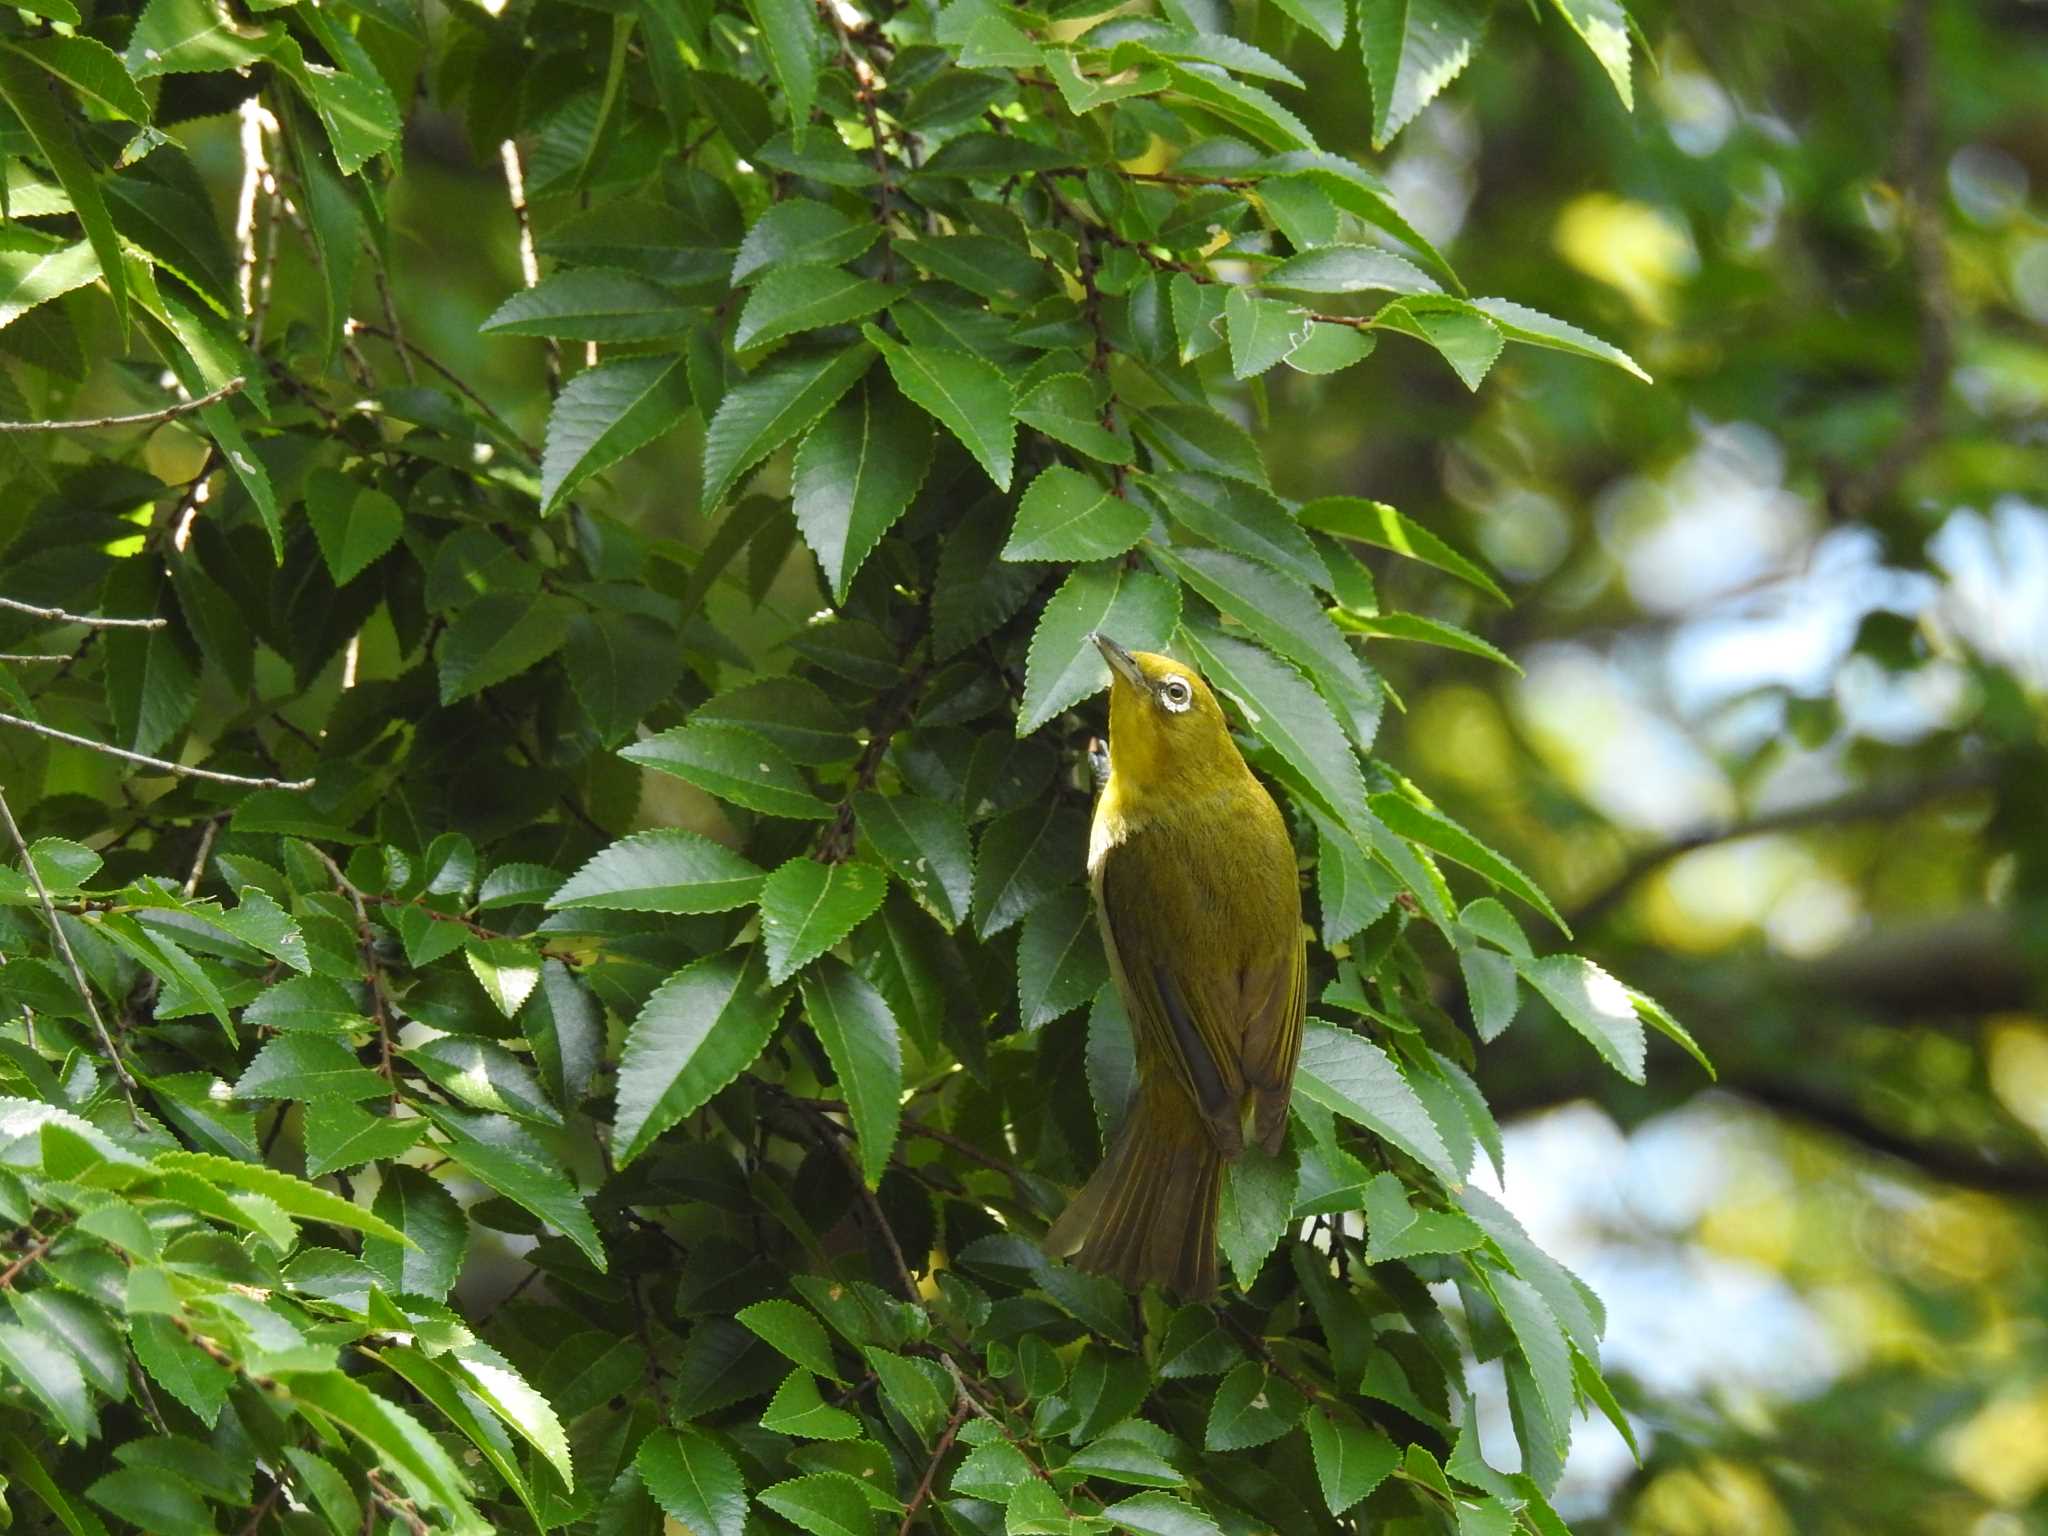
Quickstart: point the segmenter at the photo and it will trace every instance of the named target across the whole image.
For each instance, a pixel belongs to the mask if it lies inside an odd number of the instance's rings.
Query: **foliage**
[[[11,416],[53,419],[109,386],[180,397],[137,423],[5,436],[0,631],[33,660],[0,664],[14,867],[0,878],[0,1213],[14,1230],[0,1358],[11,1509],[67,1529],[502,1528],[867,1531],[942,1522],[961,1532],[1562,1529],[1548,1502],[1578,1413],[1620,1413],[1599,1374],[1600,1304],[1467,1177],[1500,1137],[1438,982],[1463,977],[1483,1036],[1538,996],[1622,1075],[1644,1077],[1646,1025],[1690,1042],[1666,1012],[1586,959],[1534,949],[1496,891],[1557,922],[1534,882],[1372,751],[1389,692],[1368,656],[1397,641],[1499,654],[1448,620],[1382,608],[1366,545],[1498,596],[1487,571],[1416,521],[1373,501],[1282,496],[1260,447],[1270,388],[1331,390],[1391,332],[1477,391],[1510,341],[1641,374],[1617,348],[1509,298],[1474,298],[1370,169],[1324,149],[1282,96],[1302,82],[1283,57],[1355,45],[1383,144],[1466,64],[1484,7],[1296,0],[1263,17],[1171,3],[1156,17],[1000,7],[516,3],[493,11],[150,0],[138,11],[40,0],[0,30],[1,344]],[[1288,1154],[1235,1169],[1223,1220],[1235,1291],[1215,1307],[1124,1294],[1046,1258],[1032,1240],[1099,1155],[1132,1069],[1081,880],[1100,631],[1188,655],[1233,702],[1252,762],[1283,790],[1317,899],[1311,1025]],[[529,267],[480,330],[547,359],[553,398],[540,450],[399,325],[406,261],[391,210],[428,151],[406,122],[462,131],[478,164],[502,155]],[[671,486],[631,491],[629,458],[699,427],[705,540],[676,536]],[[1557,34],[1631,94],[1620,6],[1559,0]],[[1505,1369],[1520,1465],[1479,1444],[1466,1372],[1475,1358]],[[245,181],[230,242],[217,120],[237,111]]]

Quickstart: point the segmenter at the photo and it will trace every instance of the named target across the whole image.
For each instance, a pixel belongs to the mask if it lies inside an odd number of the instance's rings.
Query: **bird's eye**
[[[1185,679],[1176,676],[1168,678],[1162,685],[1160,691],[1161,700],[1169,710],[1178,713],[1186,710],[1192,702],[1192,691]]]

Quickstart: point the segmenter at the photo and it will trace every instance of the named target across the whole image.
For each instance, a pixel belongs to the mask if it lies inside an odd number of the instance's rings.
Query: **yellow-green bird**
[[[1217,699],[1194,669],[1163,655],[1131,652],[1096,634],[1111,673],[1109,775],[1096,806],[1088,859],[1100,927],[1113,978],[1132,1025],[1137,1084],[1131,1107],[1101,1166],[1047,1234],[1048,1249],[1133,1288],[1156,1282],[1187,1298],[1205,1298],[1217,1287],[1217,1227],[1223,1172],[1250,1140],[1275,1153],[1284,1141],[1305,1009],[1305,945],[1295,856],[1283,815],[1239,754]]]

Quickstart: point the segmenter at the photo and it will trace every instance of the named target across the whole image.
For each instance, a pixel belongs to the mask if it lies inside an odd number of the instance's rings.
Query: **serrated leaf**
[[[787,106],[792,137],[800,143],[816,94],[819,71],[818,18],[812,7],[801,0],[747,0],[747,9],[758,27],[766,55]]]
[[[857,1415],[825,1403],[812,1372],[799,1367],[787,1376],[761,1415],[760,1424],[763,1429],[804,1439],[842,1441],[860,1438],[863,1426]]]
[[[898,343],[871,324],[863,329],[868,341],[883,353],[892,376],[903,394],[947,428],[975,458],[999,488],[1008,491],[1012,479],[1016,424],[1012,411],[1014,400],[1009,382],[993,364],[974,354]]]
[[[1569,23],[1607,74],[1625,109],[1633,110],[1631,67],[1630,20],[1620,0],[1553,0],[1554,7]]]
[[[489,1530],[469,1502],[469,1486],[441,1444],[408,1412],[338,1370],[280,1372],[277,1377],[286,1401],[314,1410],[333,1430],[345,1431],[372,1449],[386,1464],[396,1469],[415,1497],[436,1508],[458,1531],[479,1532]]]
[[[97,1425],[89,1390],[78,1362],[56,1341],[16,1322],[0,1323],[0,1375],[25,1388],[40,1403],[66,1438],[81,1442],[94,1438]]]
[[[830,205],[806,198],[794,197],[770,206],[749,229],[740,246],[729,279],[736,287],[765,272],[771,273],[786,266],[820,265],[835,266],[852,260],[866,251],[880,235],[880,227],[873,219],[857,220]]]
[[[362,485],[334,471],[320,468],[307,479],[306,510],[323,558],[337,587],[346,586],[390,549],[403,531],[404,513],[391,497],[371,486]]]
[[[817,352],[784,353],[726,391],[708,426],[704,450],[702,506],[708,511],[718,507],[754,465],[814,423],[857,383],[873,361],[874,349],[862,342],[844,348]]]
[[[1341,1516],[1368,1495],[1399,1465],[1400,1453],[1384,1433],[1360,1418],[1353,1410],[1339,1402],[1324,1400],[1312,1406],[1306,1421],[1318,1479],[1326,1505],[1333,1516]]]
[[[1487,9],[1484,0],[1359,0],[1359,32],[1372,98],[1373,147],[1380,149],[1467,66],[1483,33]]]
[[[829,411],[806,436],[797,451],[793,468],[793,511],[799,531],[815,555],[836,599],[843,601],[854,576],[886,532],[908,508],[928,472],[935,438],[929,420],[886,382],[872,378]]]
[[[740,1472],[729,1454],[705,1433],[689,1425],[655,1429],[642,1440],[633,1462],[647,1490],[665,1513],[693,1536],[742,1536],[746,1519],[747,1498]]]
[[[531,941],[512,939],[481,939],[470,937],[465,940],[464,951],[466,963],[485,993],[505,1018],[510,1019],[520,1011],[538,983],[540,974],[540,956]]]
[[[1315,1018],[1306,1022],[1296,1088],[1313,1101],[1365,1127],[1414,1157],[1454,1188],[1461,1182],[1449,1152],[1422,1102],[1385,1052],[1359,1035]]]
[[[370,1162],[397,1158],[415,1144],[426,1127],[423,1121],[375,1115],[346,1100],[330,1100],[307,1106],[302,1116],[307,1177],[319,1178],[335,1172],[346,1171]]]
[[[1225,333],[1234,377],[1241,379],[1253,378],[1284,360],[1307,340],[1315,324],[1307,311],[1275,299],[1259,296],[1245,286],[1232,286],[1226,295],[1223,312]]]
[[[1146,476],[1140,483],[1160,500],[1173,520],[1215,545],[1253,559],[1310,587],[1327,586],[1328,573],[1311,541],[1278,498],[1261,488],[1212,476],[1178,473]]]
[[[1440,294],[1441,286],[1408,260],[1377,246],[1358,244],[1332,244],[1299,253],[1269,268],[1259,280],[1262,287],[1317,294],[1347,294],[1363,292],[1390,292],[1398,294]]]
[[[1488,642],[1452,624],[1413,613],[1391,613],[1367,615],[1341,609],[1332,615],[1339,627],[1352,633],[1431,644],[1487,659],[1507,668],[1519,677],[1523,669],[1510,657]]]
[[[779,984],[840,943],[879,907],[887,890],[887,876],[875,866],[856,862],[824,863],[801,855],[786,862],[767,877],[759,893],[763,942],[771,984]]]
[[[122,249],[96,172],[79,146],[73,125],[59,108],[48,78],[40,64],[19,53],[0,49],[0,101],[10,107],[44,163],[49,166],[70,201],[105,280],[121,334],[125,339],[129,321],[129,299],[122,261]]]
[[[250,1061],[233,1087],[233,1095],[239,1099],[278,1098],[309,1102],[329,1100],[356,1101],[389,1093],[390,1083],[359,1063],[353,1051],[340,1041],[323,1035],[289,1034],[270,1040]]]
[[[752,1303],[733,1314],[736,1320],[797,1365],[837,1382],[846,1381],[833,1358],[829,1337],[816,1315],[797,1303],[781,1298]]]
[[[786,1480],[760,1490],[755,1499],[811,1536],[874,1536],[874,1513],[858,1480],[841,1472],[818,1472]]]
[[[442,636],[436,650],[440,700],[443,705],[452,704],[520,674],[550,656],[565,643],[577,605],[553,594],[489,591],[462,609]]]
[[[697,315],[672,290],[632,273],[580,266],[558,272],[509,296],[479,328],[484,334],[554,338],[603,343],[638,341],[678,335],[690,328]]]
[[[1469,306],[1492,322],[1509,339],[1572,353],[1619,367],[1647,384],[1652,378],[1623,351],[1563,321],[1517,303],[1496,297],[1471,300]],[[1588,3],[1588,0],[1570,0],[1570,3]]]
[[[829,1059],[846,1100],[856,1135],[861,1166],[870,1187],[878,1185],[891,1157],[901,1120],[902,1056],[897,1023],[879,992],[863,977],[840,962],[825,958],[804,976],[801,986],[805,1011]]]
[[[406,1244],[407,1239],[382,1219],[335,1194],[280,1171],[217,1154],[179,1151],[154,1154],[153,1163],[160,1170],[192,1173],[212,1183],[246,1190],[272,1200],[289,1215],[353,1230],[388,1241]]]
[[[1090,637],[1100,632],[1131,650],[1152,651],[1165,646],[1179,619],[1179,591],[1173,584],[1149,573],[1128,571],[1116,564],[1104,563],[1077,567],[1047,603],[1033,635],[1027,658],[1025,689],[1016,724],[1016,735],[1027,736],[1061,713],[1109,685],[1109,670]]]
[[[1104,1509],[1103,1513],[1114,1529],[1133,1533],[1137,1536],[1221,1536],[1220,1528],[1205,1511],[1166,1492],[1146,1492],[1121,1501]]]
[[[1632,1082],[1644,1082],[1645,1041],[1641,1019],[1629,990],[1595,963],[1576,956],[1557,955],[1538,960],[1516,962],[1519,974],[1546,999],[1571,1026],[1589,1040],[1615,1070]]]
[[[649,996],[627,1031],[618,1069],[618,1086],[611,1138],[613,1157],[622,1168],[643,1153],[662,1133],[693,1113],[753,1063],[765,1046],[782,1013],[783,995],[769,985],[762,951],[756,946],[739,955],[724,953],[699,960],[673,974]]]
[[[1489,848],[1456,823],[1438,813],[1426,810],[1402,795],[1388,792],[1371,796],[1369,809],[1394,832],[1480,873],[1497,886],[1520,898],[1553,922],[1569,937],[1571,932],[1542,891],[1512,863]]]
[[[889,868],[949,933],[968,917],[974,866],[965,823],[956,806],[907,792],[890,795],[862,791],[852,799],[860,829]]]
[[[1499,356],[1506,340],[1498,324],[1462,301],[1430,296],[1397,299],[1381,308],[1373,317],[1372,326],[1410,336],[1434,348],[1451,366],[1468,389],[1476,392]]]
[[[1531,1372],[1556,1446],[1561,1453],[1568,1440],[1575,1403],[1572,1368],[1566,1340],[1557,1320],[1541,1296],[1525,1279],[1496,1269],[1487,1273],[1488,1282]]]
[[[1175,468],[1221,475],[1265,488],[1269,482],[1257,445],[1244,428],[1211,407],[1168,404],[1132,414],[1133,428]]]
[[[400,1164],[385,1171],[372,1209],[406,1237],[405,1245],[371,1237],[363,1243],[362,1258],[390,1293],[441,1299],[454,1287],[466,1259],[471,1231],[466,1213],[441,1181],[415,1167]]]
[[[832,814],[832,807],[813,794],[781,749],[748,729],[709,720],[694,720],[622,749],[619,755],[634,763],[684,779],[716,797],[767,815],[797,819],[822,819]]]
[[[794,264],[772,266],[750,290],[731,339],[735,350],[762,347],[806,331],[865,319],[887,306],[901,291],[835,266]]]
[[[1020,1027],[1028,1033],[1060,1017],[1092,998],[1108,978],[1107,961],[1097,933],[1091,899],[1085,889],[1072,885],[1035,907],[1026,917],[1017,950],[1017,981]]]
[[[1302,506],[1297,516],[1303,525],[1401,554],[1452,575],[1505,604],[1510,599],[1488,572],[1391,506],[1364,498],[1337,496],[1316,499]]]
[[[1630,988],[1628,992],[1640,1018],[1679,1045],[1707,1072],[1710,1080],[1718,1080],[1718,1073],[1703,1049],[1687,1029],[1658,1002],[1638,989]]]
[[[1296,1171],[1291,1154],[1273,1155],[1256,1146],[1247,1146],[1240,1158],[1226,1167],[1218,1221],[1218,1238],[1241,1290],[1249,1290],[1288,1226],[1296,1194]]]
[[[1143,510],[1086,475],[1056,464],[1039,473],[1021,498],[1010,538],[1002,550],[1002,559],[1016,561],[1096,561],[1119,555],[1134,546],[1147,530],[1149,519]]]
[[[1014,412],[1019,421],[1084,454],[1102,462],[1128,466],[1136,456],[1127,435],[1111,428],[1097,391],[1082,373],[1061,373],[1041,380],[1019,397]]]
[[[1211,1451],[1244,1450],[1266,1444],[1295,1427],[1307,1406],[1299,1390],[1257,1362],[1246,1361],[1229,1372],[1219,1384],[1211,1403],[1203,1447]]]
[[[52,35],[12,38],[7,47],[32,59],[48,73],[106,112],[138,124],[148,123],[151,113],[149,103],[128,73],[119,56],[104,44],[85,35]],[[80,19],[74,13],[65,19],[76,25]]]
[[[580,372],[563,387],[550,412],[542,461],[541,494],[543,516],[554,512],[582,483],[672,430],[689,410],[692,398],[682,355],[631,357]]]
[[[1017,922],[1053,893],[1075,881],[1082,867],[1088,835],[1087,819],[1069,808],[1059,807],[1048,816],[1040,806],[1025,806],[994,820],[980,837],[974,879],[974,906],[977,936],[985,940]]]
[[[447,1138],[447,1154],[481,1182],[559,1230],[577,1246],[601,1274],[609,1267],[606,1255],[581,1194],[559,1159],[551,1158],[529,1132],[503,1117],[433,1106],[422,1106]]]
[[[527,1061],[494,1041],[449,1035],[404,1049],[403,1055],[452,1098],[474,1107],[558,1127],[563,1123],[561,1112],[549,1101]]]
[[[684,828],[664,828],[630,835],[595,855],[546,899],[551,910],[586,908],[683,914],[723,911],[755,901],[766,876],[759,867],[724,845]]]

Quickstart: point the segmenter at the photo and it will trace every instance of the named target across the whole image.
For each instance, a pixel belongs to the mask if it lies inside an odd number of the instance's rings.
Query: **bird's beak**
[[[1091,638],[1111,669],[1113,676],[1142,691],[1148,686],[1145,676],[1131,653],[1123,647],[1099,633],[1093,633]]]

